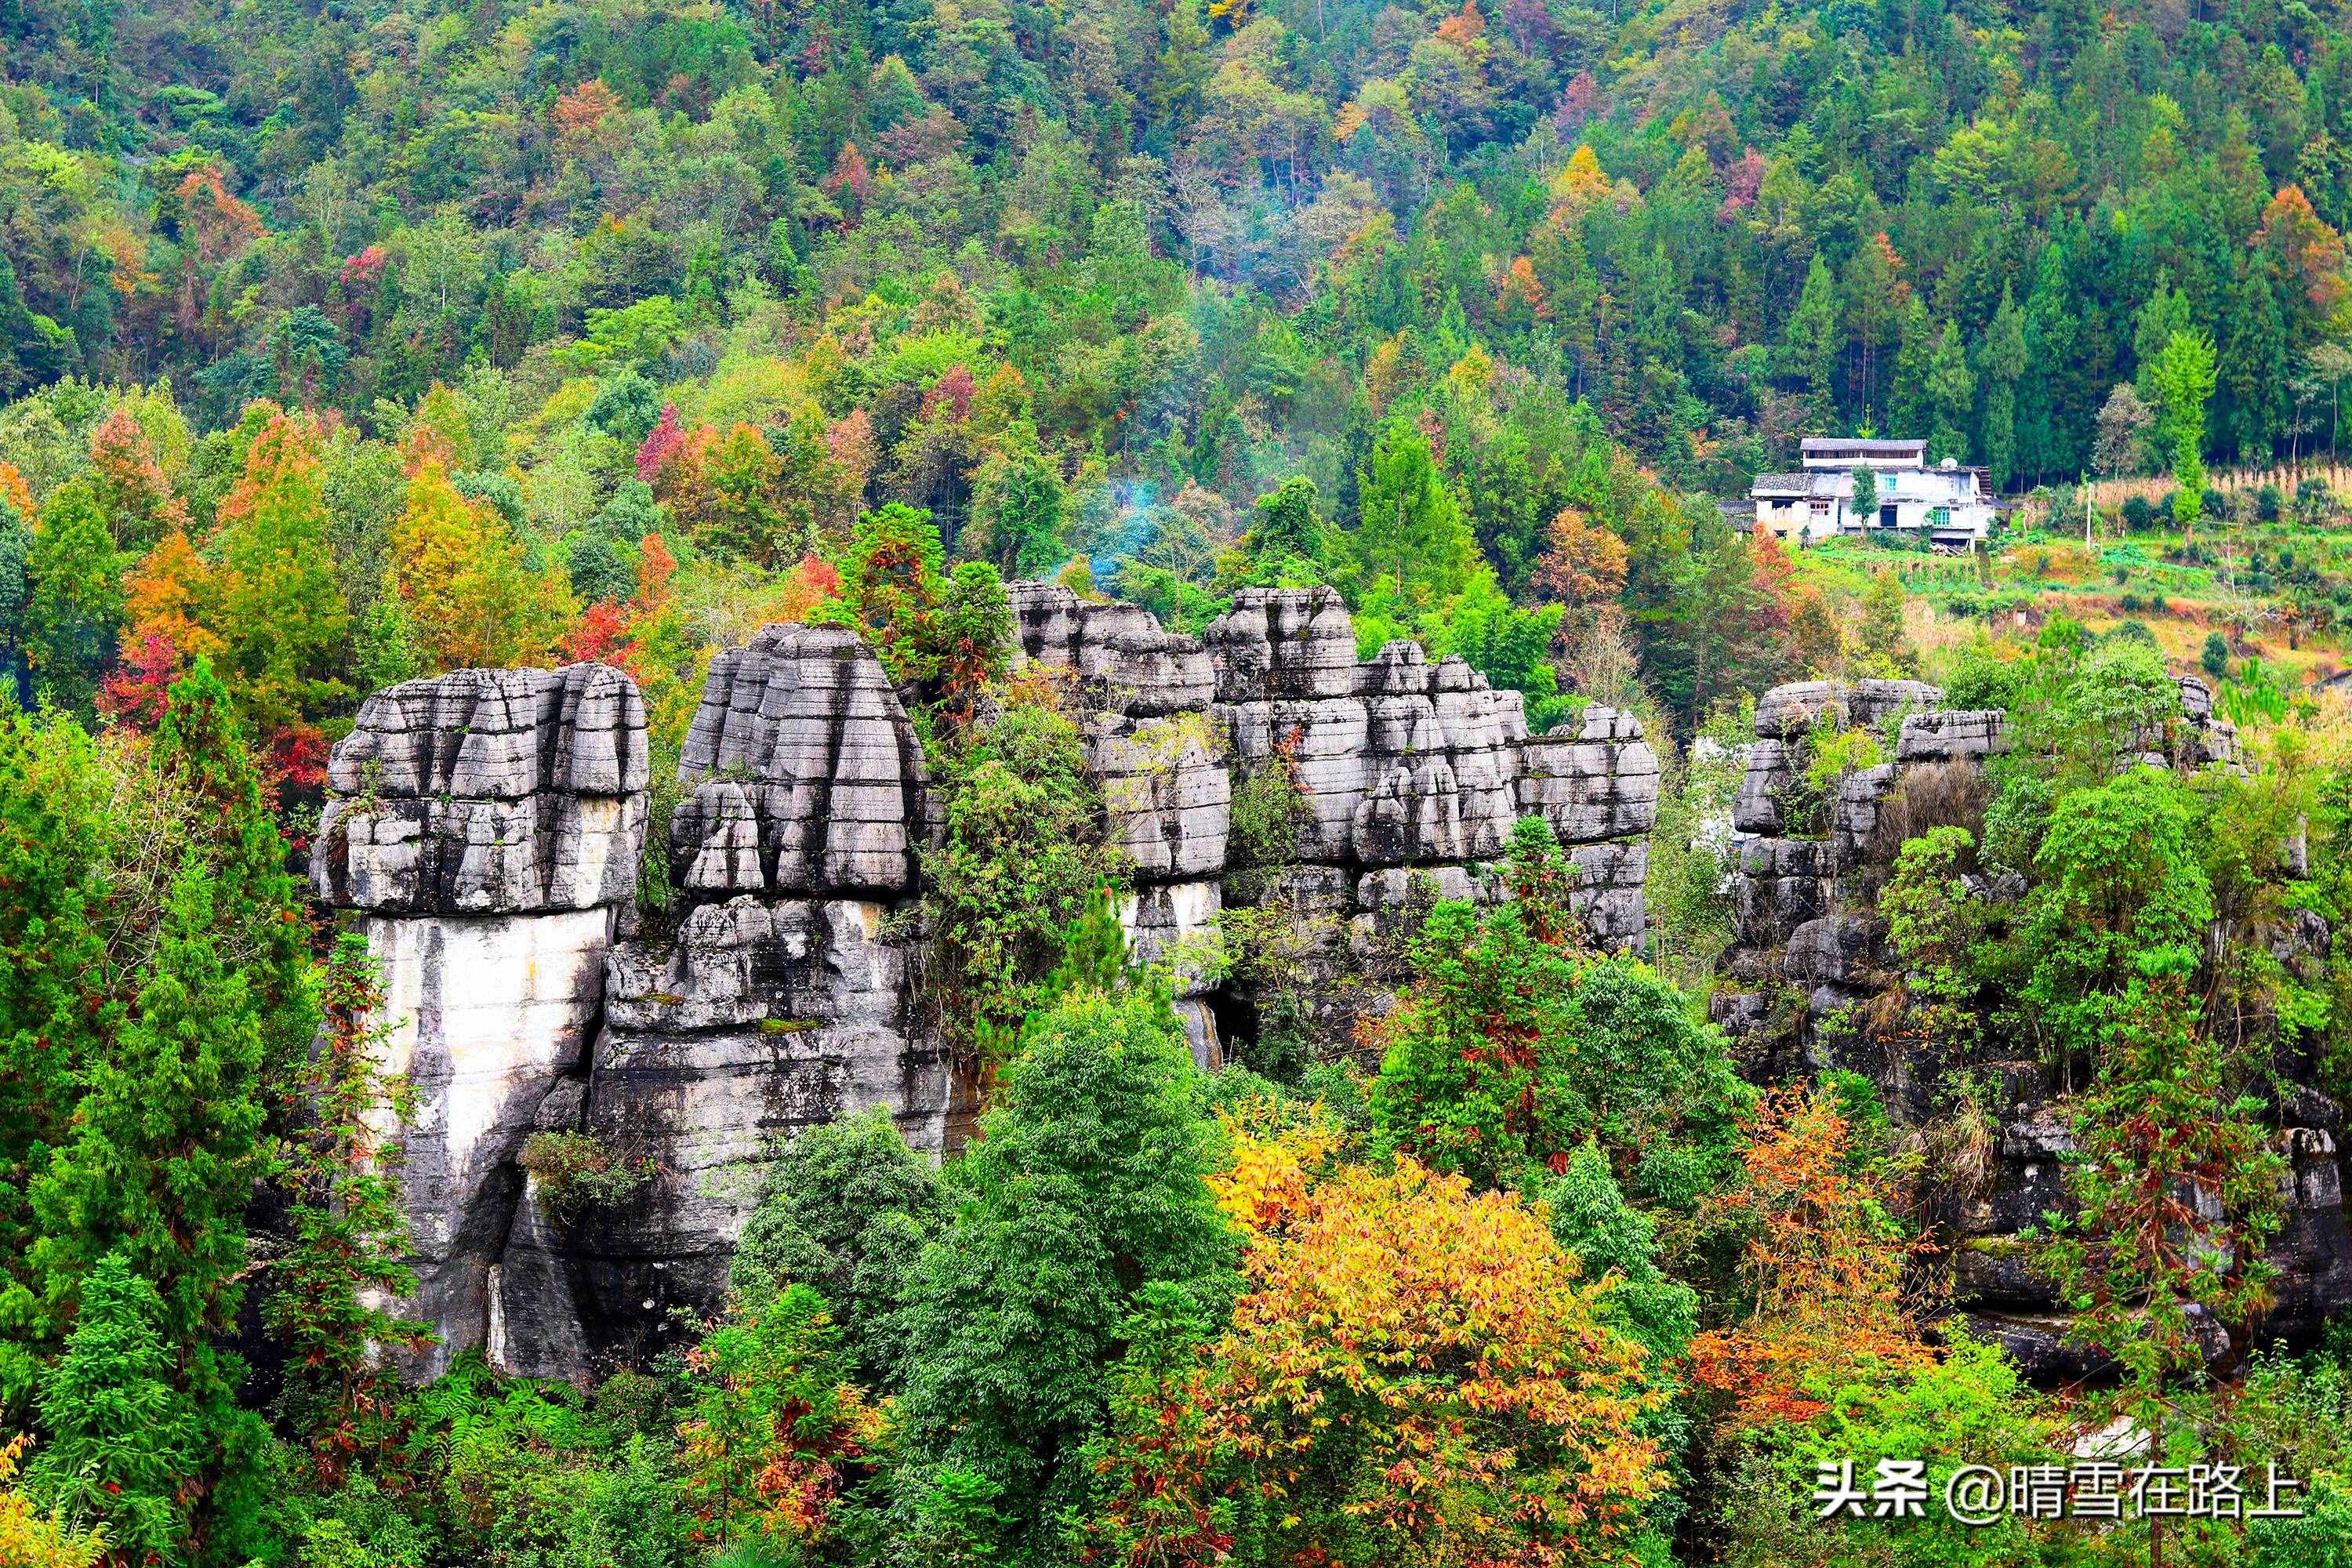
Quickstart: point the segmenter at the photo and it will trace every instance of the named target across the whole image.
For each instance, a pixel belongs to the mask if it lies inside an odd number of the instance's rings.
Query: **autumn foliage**
[[[1548,1565],[1618,1560],[1643,1526],[1644,1506],[1669,1485],[1659,1449],[1642,1422],[1659,1405],[1640,1345],[1604,1321],[1612,1280],[1584,1279],[1541,1219],[1515,1194],[1481,1191],[1402,1157],[1387,1167],[1348,1165],[1318,1178],[1331,1132],[1312,1125],[1268,1139],[1241,1136],[1231,1172],[1212,1184],[1247,1240],[1246,1285],[1226,1331],[1133,1418],[1100,1463],[1119,1489],[1092,1542],[1097,1562],[1199,1563],[1234,1560],[1281,1564]]]
[[[1895,1233],[1881,1181],[1854,1168],[1853,1131],[1834,1098],[1797,1086],[1767,1096],[1756,1113],[1739,1181],[1715,1201],[1712,1216],[1746,1233],[1738,1271],[1747,1300],[1743,1320],[1695,1339],[1691,1354],[1696,1381],[1729,1397],[1734,1421],[1748,1425],[1809,1420],[1826,1406],[1825,1394],[1862,1369],[1898,1372],[1930,1361],[1903,1293],[1903,1272],[1911,1247]]]

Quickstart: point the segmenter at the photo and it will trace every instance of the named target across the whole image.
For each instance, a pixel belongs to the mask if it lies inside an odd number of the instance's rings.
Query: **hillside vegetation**
[[[2315,1130],[2352,1090],[2352,470],[2341,466],[2352,361],[2352,37],[2341,0],[0,0],[0,1562],[47,1568],[783,1568],[783,1564],[1785,1565],[2327,1568],[2352,1537],[2352,1324],[2292,1350],[2261,1343],[2288,1105]],[[979,1136],[936,1171],[882,1118],[819,1126],[789,1145],[735,1263],[730,1306],[661,1361],[578,1387],[508,1377],[473,1357],[425,1387],[402,1386],[401,1085],[378,1068],[383,994],[365,942],[302,897],[331,751],[369,691],[457,668],[609,661],[646,694],[657,825],[641,882],[656,918],[679,890],[658,828],[713,654],[793,619],[860,630],[904,692],[956,836],[925,872]],[[1196,633],[1247,586],[1337,585],[1366,655],[1407,636],[1523,695],[1532,730],[1630,710],[1664,759],[1644,956],[1591,952],[1566,910],[1570,868],[1538,821],[1512,842],[1509,903],[1419,908],[1392,1010],[1328,1053],[1268,1028],[1264,1059],[1205,1076],[1100,896],[1121,880],[1067,696],[1008,667],[1006,580],[1047,578]],[[1923,1062],[1927,1118],[1792,1047],[1781,1083],[1706,1018],[1735,924],[1727,823],[1759,693],[1808,678],[1925,678],[2020,726],[1964,826],[1923,826],[1862,901],[1889,942],[1892,1074]],[[2117,1419],[2165,1460],[2291,1471],[2305,1517],[2223,1521],[1817,1518],[1820,1465],[2060,1466]],[[1942,1316],[1951,1221],[1995,1158],[1988,1082],[2041,1072],[2074,1143],[2062,1224],[2024,1242],[2107,1375],[2049,1390]],[[1975,554],[1853,540],[1796,552],[1725,510],[1809,435],[1875,433],[1989,471],[2010,513]],[[2239,730],[2250,770],[2179,775],[2137,764],[2196,673]],[[546,1132],[531,1176],[579,1215],[627,1199],[633,1171],[583,1134]],[[1816,807],[1887,740],[1863,727],[1808,740]],[[1230,910],[1217,940],[1262,974],[1296,960],[1278,921]],[[1265,768],[1235,808],[1278,847],[1297,786]]]

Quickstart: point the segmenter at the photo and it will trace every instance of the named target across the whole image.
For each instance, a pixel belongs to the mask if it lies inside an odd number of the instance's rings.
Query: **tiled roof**
[[[1806,472],[1791,473],[1759,474],[1754,480],[1751,494],[1775,493],[1810,494],[1814,476]]]
[[[1806,453],[1832,451],[1888,456],[1903,456],[1919,454],[1927,444],[1921,439],[1877,439],[1823,437],[1804,437],[1801,448]]]

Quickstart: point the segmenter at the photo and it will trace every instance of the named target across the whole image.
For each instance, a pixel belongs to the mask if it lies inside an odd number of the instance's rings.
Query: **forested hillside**
[[[2336,1566],[2352,1535],[2352,1246],[2342,1199],[2352,1073],[2352,480],[2338,443],[2352,362],[2352,26],[2338,2],[1506,0],[739,0],[689,4],[0,0],[0,1568],[770,1568],[805,1564]],[[690,1140],[593,1124],[609,1037],[680,1006],[721,890],[771,921],[819,910],[902,987],[945,1134],[910,1147],[912,1088],[835,1120],[782,1087],[840,1018],[744,1013],[770,1084],[754,1191],[702,1192]],[[598,973],[674,943],[482,1173],[403,1164],[452,1120],[403,1072],[395,900],[337,877],[439,878],[449,928],[503,931],[587,863]],[[692,1241],[721,1299],[591,1325],[646,1353],[516,1376],[530,1330],[486,1307],[466,1353],[435,1356],[416,1270],[435,1247],[549,1257],[637,1301],[614,1249],[675,1193],[751,1218]],[[790,645],[870,703],[905,843],[890,885],[792,886],[778,868],[853,796],[714,741],[773,623],[856,633]],[[1989,478],[2004,521],[1976,552],[1752,531],[1738,501],[1814,435],[1908,437]],[[1965,1465],[2078,1499],[2081,1462],[2291,1477],[2269,1517],[2024,1505],[1964,1527],[1943,1489]],[[1193,916],[1145,930],[1155,879],[1118,830],[1178,779],[1218,826]],[[362,718],[368,694],[429,677],[594,663],[606,725],[469,676]],[[480,691],[525,712],[465,790],[382,737],[470,736]],[[836,958],[740,926],[742,992],[839,984]],[[1870,1489],[1921,1462],[1924,1516],[1818,1506],[1823,1476]],[[507,1204],[494,1237],[424,1235],[461,1177]],[[541,952],[453,1005],[543,999]],[[1472,767],[1514,816],[1470,848]],[[1174,683],[1105,694],[1089,647]]]

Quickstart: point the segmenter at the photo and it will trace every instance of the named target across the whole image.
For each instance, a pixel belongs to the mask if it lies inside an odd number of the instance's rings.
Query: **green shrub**
[[[950,1209],[947,1187],[929,1161],[910,1150],[885,1108],[809,1128],[782,1145],[763,1197],[745,1226],[730,1270],[730,1286],[743,1299],[757,1302],[794,1283],[813,1285],[835,1305],[849,1348],[872,1379],[887,1382],[886,1370],[898,1358],[887,1326],[924,1247],[945,1224]]]
[[[543,1209],[560,1224],[574,1224],[591,1209],[614,1207],[628,1202],[649,1184],[656,1169],[650,1159],[630,1160],[621,1157],[593,1134],[577,1131],[534,1131],[525,1142],[517,1161],[533,1181],[535,1191]]]

